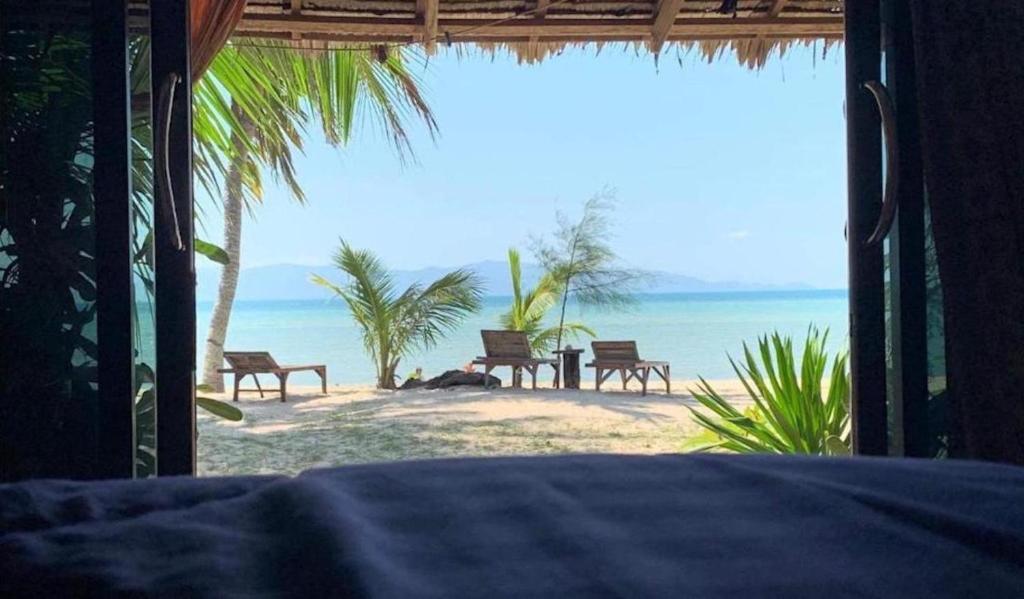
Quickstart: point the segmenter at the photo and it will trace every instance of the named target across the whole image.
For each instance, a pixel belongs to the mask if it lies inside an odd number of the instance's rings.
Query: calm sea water
[[[583,321],[597,332],[601,340],[636,339],[642,358],[671,361],[674,378],[735,378],[726,354],[741,355],[743,341],[752,342],[760,335],[775,330],[802,340],[810,323],[830,330],[830,348],[846,348],[848,341],[847,295],[844,290],[816,291],[673,294],[641,296],[635,307],[623,312],[607,312],[570,306],[568,318]],[[282,363],[327,363],[329,384],[373,383],[374,369],[363,348],[362,337],[343,304],[336,300],[238,302],[234,306],[225,347],[234,350],[268,350]],[[407,357],[397,371],[403,376],[421,366],[428,377],[448,369],[459,368],[482,352],[479,330],[497,327],[499,316],[509,306],[510,298],[492,297],[485,299],[484,308],[434,348]],[[212,305],[202,302],[198,308],[199,365],[202,364],[203,347]],[[314,384],[318,381],[313,373],[301,373],[292,377],[296,384]],[[588,339],[570,340],[577,347],[590,348]]]

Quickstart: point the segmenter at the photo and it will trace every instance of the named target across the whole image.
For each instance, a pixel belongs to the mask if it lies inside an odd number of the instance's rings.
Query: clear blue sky
[[[651,57],[616,47],[600,51],[578,49],[536,65],[518,65],[513,57],[437,55],[421,73],[442,133],[435,143],[414,123],[415,162],[403,165],[369,120],[347,149],[333,150],[314,132],[296,166],[310,203],[303,207],[290,200],[284,188],[268,180],[264,206],[244,224],[242,267],[282,263],[327,264],[340,236],[361,247],[374,250],[394,269],[460,265],[486,259],[501,260],[510,244],[526,250],[530,236],[552,230],[556,209],[575,214],[589,196],[607,186],[618,190],[616,246],[625,263],[704,278],[778,284],[798,281],[825,288],[845,287],[845,159],[842,51],[833,49],[825,59],[808,49],[795,49],[757,73],[738,66],[731,57],[709,65],[692,55],[679,63],[672,57],[656,68]],[[221,225],[219,213],[207,216],[205,237],[218,241]]]

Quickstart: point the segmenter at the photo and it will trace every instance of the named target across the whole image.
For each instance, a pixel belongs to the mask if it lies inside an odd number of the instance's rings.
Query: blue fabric
[[[1024,597],[1024,469],[1001,465],[946,461],[690,455],[645,457],[595,456],[417,461],[311,471],[294,478],[172,479],[87,483],[40,481],[0,486],[0,596],[416,597],[558,597]]]

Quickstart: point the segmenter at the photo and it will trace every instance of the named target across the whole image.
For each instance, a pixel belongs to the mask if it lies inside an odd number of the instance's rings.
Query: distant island
[[[279,264],[241,269],[236,299],[243,301],[326,299],[331,297],[330,293],[309,281],[312,272],[340,280],[340,276],[335,268],[329,265],[316,266],[288,264]],[[810,285],[799,283],[776,285],[731,281],[708,281],[680,274],[652,270],[650,281],[636,290],[641,293],[705,293],[739,291],[786,291],[815,289]],[[482,261],[462,266],[478,273],[485,282],[486,296],[506,296],[511,294],[507,263],[500,261]],[[401,289],[414,282],[434,280],[452,269],[449,267],[432,267],[423,269],[394,271],[396,287]],[[219,268],[202,268],[197,271],[197,300],[202,301],[214,301],[219,277]],[[541,269],[538,265],[526,264],[523,268],[524,284],[530,286],[540,277]]]

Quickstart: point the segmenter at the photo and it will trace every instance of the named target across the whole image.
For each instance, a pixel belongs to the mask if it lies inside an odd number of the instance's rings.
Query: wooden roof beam
[[[422,41],[427,51],[431,54],[434,50],[439,30],[439,0],[416,0],[416,11],[417,17],[422,23]]]
[[[550,4],[550,0],[537,0],[537,6],[533,14],[535,18],[542,19],[546,16],[548,8]]]
[[[533,17],[537,19],[544,19],[546,16],[548,8],[550,4],[550,0],[537,0],[537,5],[533,13]],[[539,35],[531,35],[529,39],[529,43],[532,48],[532,51],[534,55],[532,58],[539,59],[540,55],[539,49],[537,47],[539,40]]]
[[[666,41],[681,8],[683,0],[658,0],[656,8],[654,12],[654,23],[652,29],[652,34],[651,51],[655,54],[659,54],[663,46]]]
[[[573,38],[598,41],[608,37],[650,40],[654,19],[629,19],[615,20],[604,18],[574,19],[567,18],[519,19],[496,24],[488,20],[451,18],[438,20],[438,29],[449,32],[454,41],[460,41],[458,32],[472,29],[472,38],[509,39],[526,40],[532,35],[548,38]],[[821,18],[757,17],[734,19],[730,17],[676,18],[670,27],[667,39],[698,37],[727,39],[760,35],[767,37],[841,38],[844,32],[843,16]],[[423,36],[423,25],[419,19],[328,17],[305,14],[300,17],[286,15],[252,14],[245,17],[238,26],[239,33],[257,34],[290,33],[344,35],[415,39]]]
[[[369,46],[386,42],[403,43],[413,41],[409,35],[383,35],[379,33],[363,34],[347,34],[339,35],[318,33],[304,34],[304,39],[322,42],[338,47],[357,46]],[[568,44],[592,41],[599,42],[640,42],[650,39],[650,29],[640,32],[602,35],[598,37],[584,37],[568,35],[546,35],[542,38],[545,43]],[[667,41],[672,42],[682,42],[752,40],[759,38],[758,34],[733,34],[726,36],[719,34],[701,34],[671,33]],[[527,42],[530,36],[500,37],[483,35],[478,30],[452,39],[454,43],[489,43],[502,42],[514,44]],[[257,32],[238,31],[236,36],[251,39],[288,39],[289,33]],[[807,34],[775,34],[771,39],[786,40],[798,40],[807,39]],[[818,39],[840,41],[844,38],[842,33],[828,32],[814,35]]]
[[[290,14],[293,16],[300,16],[302,12],[302,0],[290,0]],[[291,34],[292,39],[297,40],[302,40],[302,33],[293,31]]]
[[[778,17],[782,12],[787,4],[788,0],[774,0],[768,10],[768,16],[772,18]]]

